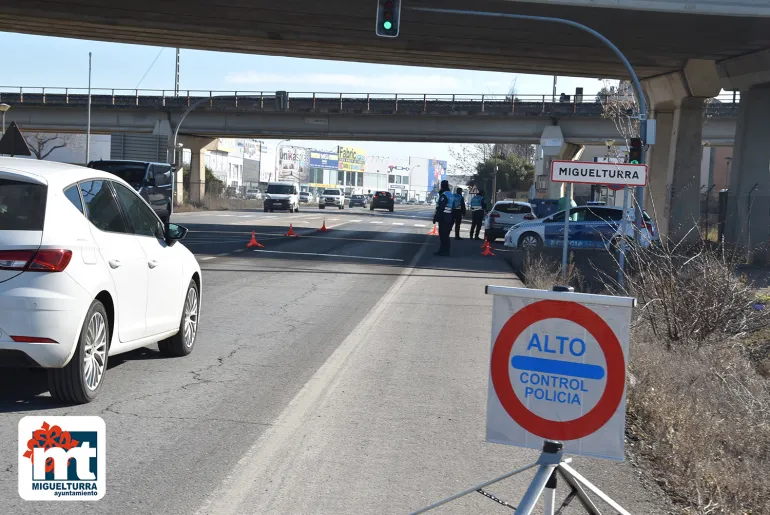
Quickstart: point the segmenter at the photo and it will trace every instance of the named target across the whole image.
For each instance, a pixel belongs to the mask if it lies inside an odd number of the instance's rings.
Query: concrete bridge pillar
[[[215,149],[218,140],[210,138],[185,136],[179,138],[179,142],[186,148],[190,149],[191,153],[190,174],[190,183],[189,200],[192,202],[199,202],[203,200],[206,191],[205,156],[205,151]],[[177,180],[177,194],[183,194],[183,175],[178,173]]]
[[[768,244],[770,237],[770,122],[770,49],[720,62],[717,69],[724,89],[740,90],[741,94],[738,118],[736,129],[732,168],[730,174],[727,213],[724,237],[726,243],[734,244],[746,249],[750,261],[755,264],[767,264],[770,259],[770,251]]]
[[[547,178],[546,182],[547,186],[547,198],[560,198],[566,193],[565,184],[550,181],[551,166],[554,160],[578,160],[584,149],[584,146],[565,142],[561,128],[557,125],[552,125],[545,128],[541,136],[540,143],[543,153],[543,173]]]
[[[768,260],[768,242],[770,235],[770,83],[755,86],[742,92],[737,126],[732,168],[729,179],[728,208],[724,236],[726,242],[738,245],[748,250],[751,261],[757,264],[765,264]]]
[[[657,121],[656,145],[651,146],[647,159],[650,169],[645,208],[656,220],[661,234],[675,241],[697,242],[701,200],[700,181],[702,155],[703,110],[706,99],[717,95],[721,88],[714,61],[690,60],[683,70],[645,80],[643,86],[650,105],[651,117]]]

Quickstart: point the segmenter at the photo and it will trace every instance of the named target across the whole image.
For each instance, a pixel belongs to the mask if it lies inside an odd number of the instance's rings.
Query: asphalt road
[[[203,269],[203,307],[198,338],[193,355],[177,359],[162,358],[154,346],[111,358],[106,381],[97,400],[85,406],[59,406],[51,403],[41,371],[5,371],[0,379],[0,432],[7,443],[0,448],[0,514],[89,514],[93,513],[172,514],[322,513],[326,514],[405,513],[534,460],[536,452],[484,443],[491,300],[483,291],[486,284],[517,285],[500,251],[496,257],[481,257],[476,241],[454,242],[452,258],[433,257],[438,238],[430,235],[432,211],[427,206],[397,206],[395,214],[358,209],[324,210],[308,207],[295,214],[252,212],[185,213],[173,217],[192,231],[183,243],[195,253]],[[26,414],[99,415],[107,422],[107,496],[99,502],[26,503],[17,496],[16,434],[18,421]],[[665,513],[629,466],[593,460],[576,460],[577,467],[634,513]],[[476,494],[437,513],[506,513],[510,511]],[[522,476],[490,490],[516,503],[528,480]],[[245,249],[253,230],[264,249]],[[290,223],[299,238],[284,237]],[[316,232],[324,220],[331,232]]]

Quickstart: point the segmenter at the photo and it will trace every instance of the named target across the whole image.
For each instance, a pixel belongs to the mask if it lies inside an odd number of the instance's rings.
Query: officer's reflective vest
[[[457,193],[453,195],[454,201],[453,209],[456,210],[461,210],[464,202],[464,199],[462,195]]]
[[[446,191],[441,194],[447,199],[447,203],[444,209],[444,213],[446,213],[451,214],[453,209],[454,200],[454,196],[448,191]]]
[[[484,198],[479,195],[475,195],[471,200],[471,211],[477,211],[482,209],[482,203],[483,199]]]

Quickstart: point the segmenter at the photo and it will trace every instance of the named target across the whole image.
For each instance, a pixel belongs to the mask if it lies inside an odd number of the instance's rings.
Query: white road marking
[[[233,217],[237,215],[229,214],[219,214],[221,215],[217,215],[215,216],[222,217]]]
[[[393,222],[392,225],[402,226],[405,224],[403,223],[397,222]]]
[[[383,224],[383,222],[379,221],[371,221],[370,224]]]
[[[329,221],[337,221],[341,219],[338,218],[330,218]]]
[[[238,217],[243,218],[251,217],[255,215],[238,215]]]
[[[415,227],[425,228],[427,226],[424,224],[414,224],[414,228]]]
[[[206,261],[214,259],[217,256],[209,256],[205,257],[199,258],[200,261]]]
[[[389,258],[358,256],[334,254],[322,253],[295,252],[283,251],[257,250],[253,252],[266,253],[270,253],[292,255],[318,256],[323,257],[336,257],[367,260],[390,261],[404,262],[404,259]]]
[[[341,380],[341,372],[347,363],[350,356],[366,342],[373,328],[383,315],[394,303],[395,299],[409,278],[428,247],[425,241],[409,264],[375,305],[303,387],[280,414],[238,462],[226,479],[219,484],[201,507],[197,510],[196,515],[207,515],[213,513],[220,515],[239,514],[239,505],[253,490],[254,486],[252,478],[258,477],[267,471],[281,451],[289,444],[303,425],[305,417],[324,399],[328,397]],[[262,511],[259,507],[255,507],[255,513]]]
[[[359,223],[363,220],[351,220],[350,223]]]

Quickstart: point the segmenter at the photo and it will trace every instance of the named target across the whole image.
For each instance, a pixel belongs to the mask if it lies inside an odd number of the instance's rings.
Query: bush
[[[563,285],[561,260],[554,259],[538,252],[527,252],[524,258],[521,272],[523,282],[528,288],[550,290],[556,285]],[[577,266],[572,261],[568,263],[567,272],[567,284],[573,287],[578,291],[582,291],[584,287],[583,277]]]

